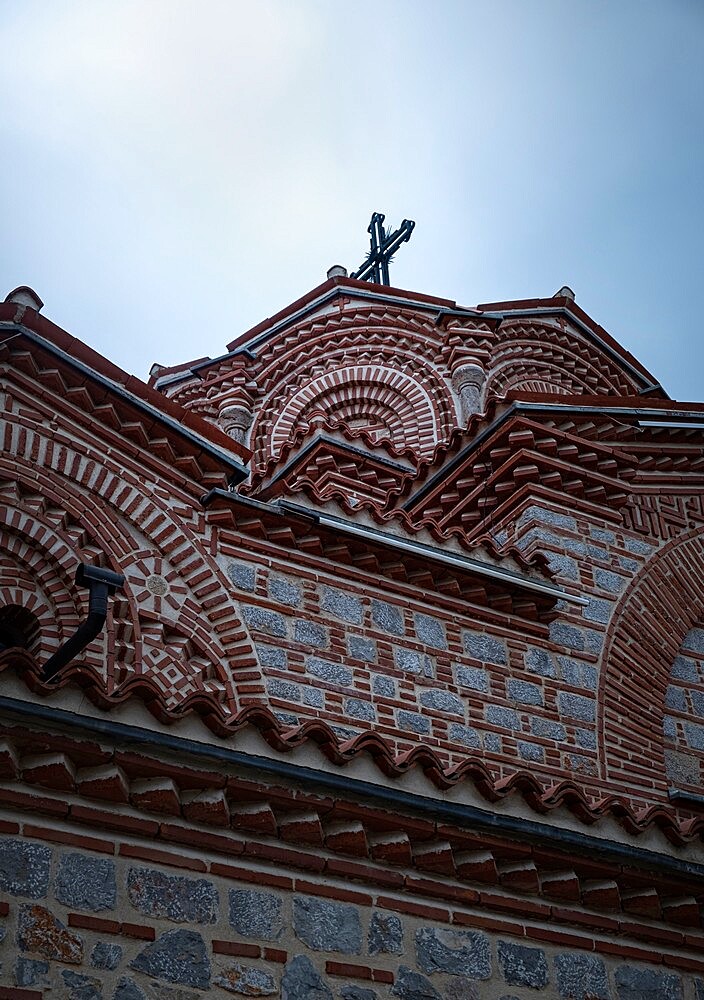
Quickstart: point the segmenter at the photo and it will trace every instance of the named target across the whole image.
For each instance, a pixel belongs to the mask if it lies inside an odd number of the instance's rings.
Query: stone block
[[[48,890],[52,850],[46,846],[27,841],[15,839],[0,840],[0,890],[11,895],[37,899],[45,897]]]
[[[567,692],[558,692],[558,710],[561,716],[580,720],[586,722],[594,722],[596,717],[596,702],[594,698],[588,697]]]
[[[426,717],[418,713],[405,710],[398,710],[396,716],[398,726],[402,729],[425,735],[429,734],[431,730],[430,720]]]
[[[265,667],[269,667],[279,669],[286,669],[288,660],[286,651],[278,647],[255,643],[255,650],[260,664]]]
[[[345,700],[345,712],[350,718],[372,722],[376,720],[376,715],[374,707],[369,701],[353,698]]]
[[[487,693],[489,689],[489,680],[487,671],[485,669],[458,665],[455,672],[458,686],[466,687],[472,690]]]
[[[130,964],[131,968],[167,982],[194,987],[200,989],[206,989],[210,986],[211,968],[207,950],[201,934],[190,930],[180,929],[168,931],[142,950]]]
[[[333,994],[321,975],[309,959],[303,955],[296,955],[286,964],[281,982],[281,1000],[333,1000]]]
[[[83,960],[83,940],[79,935],[67,929],[65,925],[46,908],[37,904],[23,904],[19,912],[17,938],[20,950],[37,954],[50,961],[58,961],[68,964],[80,964]]]
[[[434,677],[435,673],[433,661],[427,654],[418,651],[407,649],[403,647],[396,647],[395,652],[395,660],[396,664],[400,670],[428,678]]]
[[[671,670],[671,678],[684,681],[690,683],[697,683],[699,680],[699,673],[697,667],[696,661],[679,655],[675,657]]]
[[[270,678],[266,680],[267,693],[272,697],[291,702],[299,703],[302,699],[301,688],[295,683],[277,678]]]
[[[536,505],[533,505],[526,508],[516,522],[517,529],[532,521],[538,520],[555,527],[559,527],[571,531],[577,531],[577,525],[574,517],[547,509]]]
[[[112,970],[116,969],[122,958],[122,948],[118,945],[113,943],[100,941],[93,947],[90,957],[90,964],[95,968],[108,970]]]
[[[669,685],[666,692],[665,704],[667,708],[677,711],[686,712],[687,708],[685,690],[680,687]]]
[[[475,729],[459,723],[451,723],[449,731],[449,736],[451,740],[464,744],[466,746],[477,749],[481,748],[481,742],[479,734]]]
[[[140,987],[129,977],[121,977],[113,995],[113,1000],[147,1000],[146,996]]]
[[[351,954],[360,954],[362,945],[362,931],[359,911],[355,906],[310,896],[295,896],[293,903],[293,926],[295,935],[309,947],[315,950]]]
[[[596,568],[594,571],[594,580],[596,585],[601,589],[613,594],[617,594],[621,592],[627,580],[619,574],[604,569]]]
[[[305,645],[320,649],[329,647],[329,637],[328,630],[324,627],[314,622],[302,619],[296,619],[294,622],[294,637],[295,641]]]
[[[390,994],[403,1000],[443,1000],[441,994],[437,991],[426,977],[412,970],[406,966],[400,965],[395,983]]]
[[[680,976],[661,972],[651,969],[626,965],[622,965],[615,970],[615,980],[618,1000],[683,1000],[683,990]]]
[[[442,690],[426,690],[421,692],[420,697],[420,701],[423,706],[430,709],[450,714],[464,716],[464,707],[461,699],[450,692]]]
[[[625,549],[632,554],[648,556],[654,550],[654,546],[639,539],[635,538],[625,538],[624,543]]]
[[[477,931],[462,931],[439,928],[426,927],[417,929],[415,941],[417,960],[420,968],[427,973],[442,972],[463,976],[471,980],[482,980],[489,979],[492,973],[491,952],[489,938],[484,933]]]
[[[146,868],[129,868],[127,883],[129,901],[139,912],[152,917],[163,918],[176,922],[207,924],[215,923],[218,919],[219,903],[217,890],[213,884],[207,880],[168,875],[158,870]]]
[[[363,620],[363,605],[360,598],[335,588],[324,586],[321,593],[321,609],[350,624],[361,625]]]
[[[564,657],[560,656],[558,661],[562,678],[565,682],[571,686],[584,688],[591,691],[595,691],[598,683],[598,676],[596,668],[592,665],[569,657]]]
[[[684,727],[685,739],[689,747],[696,750],[704,750],[704,726],[687,721],[684,721]]]
[[[540,745],[523,741],[518,741],[518,752],[521,759],[531,762],[542,762],[544,759],[544,749]]]
[[[399,607],[379,600],[373,599],[371,602],[371,611],[373,623],[381,631],[388,634],[396,636],[403,636],[405,632],[403,613]]]
[[[607,624],[609,620],[613,607],[613,603],[606,599],[592,597],[588,606],[584,608],[582,614],[586,620],[602,624]]]
[[[578,728],[575,731],[575,738],[577,745],[584,749],[596,749],[596,736],[594,732],[595,731]]]
[[[116,904],[116,889],[115,866],[111,859],[99,858],[75,852],[62,855],[55,884],[55,895],[58,900],[69,907],[97,912],[114,908]]]
[[[579,580],[579,569],[576,560],[564,554],[553,553],[549,553],[548,565],[550,570],[556,575],[569,580],[575,581]]]
[[[489,635],[463,630],[462,635],[463,645],[467,654],[483,662],[504,665],[508,662],[506,647],[503,642]]]
[[[230,903],[230,924],[242,937],[259,938],[265,941],[278,941],[284,930],[283,913],[281,899],[272,892],[261,892],[256,889],[230,889],[229,899]]]
[[[557,671],[552,657],[547,651],[537,648],[533,648],[526,651],[524,655],[524,662],[527,670],[532,673],[547,677],[557,677]]]
[[[341,664],[328,661],[314,656],[306,657],[305,663],[307,671],[311,674],[326,682],[340,686],[347,687],[351,687],[353,678],[352,671],[347,667]]]
[[[592,527],[590,530],[590,536],[596,541],[604,544],[611,545],[615,544],[616,540],[615,534],[611,531],[607,529],[603,529]]]
[[[562,742],[566,738],[566,730],[564,725],[555,722],[551,720],[539,717],[533,717],[530,721],[531,732],[536,736]]]
[[[378,1000],[378,994],[373,990],[356,986],[352,984],[342,986],[339,992],[341,1000]]]
[[[229,577],[232,582],[238,589],[249,592],[254,592],[256,585],[256,572],[255,567],[248,563],[232,562],[227,565],[227,572]]]
[[[229,992],[239,995],[251,997],[270,996],[278,993],[278,985],[273,975],[256,967],[243,965],[238,962],[233,962],[215,971],[213,978],[213,985],[218,986]]]
[[[299,607],[301,603],[302,597],[301,591],[299,587],[291,581],[284,577],[272,576],[269,581],[269,597],[278,603],[290,607]]]
[[[694,628],[689,630],[682,644],[683,651],[684,650],[704,655],[704,629],[700,628]]]
[[[507,698],[521,704],[543,706],[543,694],[540,686],[520,679],[512,678],[508,678],[506,686]]]
[[[372,639],[367,639],[361,636],[351,635],[348,638],[348,651],[350,656],[368,663],[376,662],[378,655],[376,643]]]
[[[64,1000],[103,1000],[101,981],[95,978],[76,973],[70,970],[62,970],[61,975],[64,985],[64,989],[62,993]]]
[[[548,966],[545,953],[542,949],[525,946],[502,940],[498,940],[498,964],[504,979],[509,985],[541,989],[547,986],[549,979]]]
[[[515,710],[494,705],[488,705],[485,710],[485,715],[486,721],[494,725],[507,729],[515,731],[520,730],[521,726],[518,714]]]
[[[610,994],[607,974],[604,962],[597,956],[581,953],[563,953],[556,956],[554,961],[559,995],[562,1000],[610,1000]]]
[[[370,955],[387,954],[403,954],[403,925],[401,919],[395,914],[384,911],[374,911],[371,918],[368,937],[368,949]]]
[[[444,625],[440,620],[422,613],[415,613],[414,618],[415,628],[417,637],[420,641],[429,646],[444,650],[447,649],[447,639]]]
[[[393,699],[396,695],[396,685],[393,679],[384,675],[374,675],[373,680],[373,692],[377,695]]]
[[[45,961],[23,958],[25,957],[18,957],[15,966],[15,981],[17,986],[22,987],[28,987],[35,986],[48,987],[49,983],[46,977],[49,971],[49,963]]]
[[[242,612],[245,622],[250,628],[275,637],[284,637],[286,634],[286,622],[284,616],[277,612],[257,606],[243,605]]]

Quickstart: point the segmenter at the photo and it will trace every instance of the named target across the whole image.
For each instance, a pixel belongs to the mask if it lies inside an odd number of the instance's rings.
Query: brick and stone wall
[[[293,1000],[490,1000],[538,996],[566,1000],[700,1000],[704,995],[704,961],[699,977],[687,970],[687,959],[657,956],[645,948],[630,947],[590,928],[551,929],[532,911],[535,905],[506,898],[506,915],[490,917],[464,901],[460,890],[449,905],[398,895],[391,871],[386,885],[373,888],[310,873],[295,877],[286,866],[252,867],[163,852],[160,864],[151,859],[149,849],[128,841],[115,842],[95,830],[96,836],[63,836],[67,843],[5,835],[0,842],[1,996],[7,1000],[39,1000],[56,996],[73,1000],[194,1000],[206,996],[270,996]],[[40,830],[26,822],[25,831]]]

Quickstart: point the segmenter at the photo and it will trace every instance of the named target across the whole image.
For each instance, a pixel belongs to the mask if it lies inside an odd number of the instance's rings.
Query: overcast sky
[[[417,228],[392,265],[393,284],[471,304],[493,300],[550,295],[565,283],[575,288],[577,302],[642,361],[676,399],[704,399],[704,356],[700,296],[704,271],[704,0],[424,0],[377,0],[369,4],[311,0],[0,0],[0,89],[2,226],[0,299],[18,283],[33,286],[45,302],[44,314],[130,371],[146,379],[152,361],[168,364],[223,351],[225,343],[321,282],[333,262],[355,269],[364,258],[370,212],[383,211],[391,224],[413,218]]]

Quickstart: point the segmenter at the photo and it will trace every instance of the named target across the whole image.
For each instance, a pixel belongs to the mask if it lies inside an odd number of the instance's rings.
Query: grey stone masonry
[[[359,625],[363,622],[363,607],[362,602],[359,598],[335,588],[324,586],[321,592],[321,609],[350,624]]]
[[[444,972],[464,976],[469,979],[480,980],[489,979],[492,973],[491,951],[489,939],[485,933],[478,931],[463,931],[440,928],[423,927],[417,930],[415,938],[417,962],[422,971],[427,973]]]
[[[377,661],[378,653],[376,643],[372,640],[360,636],[350,635],[348,638],[348,647],[349,655],[354,658],[369,663]]]
[[[398,970],[396,981],[390,994],[403,1000],[443,1000],[441,995],[427,978],[405,966],[401,965]]]
[[[227,991],[243,996],[271,996],[278,993],[278,987],[276,979],[270,973],[255,967],[244,965],[237,961],[231,961],[216,971],[213,976],[213,985],[221,987]]]
[[[250,592],[254,592],[256,584],[256,574],[255,567],[247,563],[231,562],[227,568],[227,572],[232,582],[238,589]]]
[[[146,868],[131,868],[128,873],[127,882],[128,896],[131,903],[139,912],[151,916],[165,918],[174,922],[208,924],[215,923],[218,918],[219,906],[218,894],[214,885],[208,880],[168,875],[160,871]]]
[[[458,665],[456,669],[456,679],[458,685],[480,692],[488,692],[489,686],[489,679],[487,671],[482,668],[470,667]]]
[[[242,613],[245,621],[248,626],[261,632],[276,637],[284,637],[286,634],[286,625],[285,618],[280,613],[256,606],[250,606],[246,605],[242,607]]]
[[[355,698],[350,698],[345,701],[345,712],[351,718],[370,722],[375,721],[376,715],[374,707],[371,702]]]
[[[659,972],[654,970],[625,965],[616,969],[615,978],[618,1000],[683,1000],[683,991],[681,979],[678,975]]]
[[[527,670],[533,673],[543,676],[555,678],[557,675],[555,664],[550,654],[546,651],[541,649],[534,648],[526,651],[524,655],[524,660]]]
[[[210,985],[211,968],[207,950],[201,935],[193,931],[183,929],[169,931],[160,936],[155,942],[144,948],[130,964],[131,968],[170,982],[205,989]]]
[[[45,897],[48,890],[52,852],[50,848],[39,844],[20,840],[11,839],[0,841],[0,891],[6,892],[12,895],[36,899]]]
[[[558,708],[561,716],[572,718],[587,722],[594,722],[596,715],[596,700],[592,698],[567,692],[558,692]]]
[[[596,586],[615,595],[623,589],[627,579],[620,575],[607,570],[597,568],[594,571],[594,578]]]
[[[499,939],[497,947],[499,967],[504,978],[508,984],[512,986],[531,987],[537,989],[547,986],[549,979],[548,965],[544,950],[516,944]]]
[[[610,1000],[610,994],[607,974],[604,962],[596,956],[582,953],[572,953],[557,954],[554,961],[559,995],[566,1000]]]
[[[508,660],[506,647],[503,642],[489,635],[463,630],[462,637],[465,651],[474,658],[483,662],[502,665],[507,664]]]
[[[395,661],[399,669],[414,674],[421,675],[428,678],[434,677],[435,673],[434,665],[432,659],[426,654],[418,651],[407,649],[403,647],[395,647]]]
[[[61,856],[55,887],[55,895],[58,900],[68,906],[97,912],[115,908],[117,892],[114,861],[108,859],[95,857],[78,853],[70,853]]]
[[[403,926],[400,918],[395,914],[384,911],[373,911],[371,918],[368,937],[368,949],[370,955],[387,954],[403,954]]]
[[[300,588],[295,584],[284,577],[272,576],[269,581],[269,593],[272,599],[281,604],[291,607],[299,607],[301,603],[302,597]]]
[[[270,941],[278,940],[283,932],[282,900],[273,893],[256,890],[242,889],[238,890],[232,889],[229,893],[229,920],[232,927],[242,936]]]
[[[398,710],[397,715],[397,720],[398,726],[402,729],[420,734],[428,734],[431,728],[430,721],[426,716],[419,713],[405,710]]]
[[[464,716],[464,707],[461,699],[457,696],[449,692],[442,690],[427,690],[420,693],[420,701],[423,706],[430,709],[460,716]]]
[[[312,949],[350,954],[360,954],[362,947],[362,931],[359,910],[354,906],[309,896],[295,896],[293,903],[293,925],[296,936]]]
[[[420,613],[414,613],[414,619],[416,634],[419,640],[425,644],[440,649],[447,649],[447,639],[445,629],[443,623],[437,619],[426,614]]]
[[[485,710],[485,717],[487,722],[500,727],[512,730],[520,730],[521,726],[518,714],[515,710],[494,705],[488,705]]]
[[[323,681],[345,687],[351,687],[353,676],[351,670],[341,664],[331,662],[326,660],[311,656],[306,659],[306,670]]]
[[[286,964],[281,982],[281,1000],[333,1000],[333,994],[313,964],[306,956],[296,955]]]
[[[328,647],[329,643],[329,639],[328,630],[317,623],[297,618],[294,622],[294,637],[295,641],[305,645],[320,649]]]
[[[403,615],[402,611],[398,606],[389,604],[379,600],[373,599],[371,603],[371,611],[373,623],[380,631],[397,636],[403,636],[405,632]]]
[[[514,678],[507,679],[507,698],[516,702],[529,705],[543,705],[543,695],[540,686],[529,682]]]

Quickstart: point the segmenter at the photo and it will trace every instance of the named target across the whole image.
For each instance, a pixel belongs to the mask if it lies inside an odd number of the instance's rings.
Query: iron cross
[[[368,230],[370,237],[371,248],[364,263],[351,277],[380,284],[390,285],[389,266],[394,254],[402,243],[409,240],[415,225],[414,221],[404,219],[399,229],[392,233],[387,231],[383,225],[385,217],[382,213],[374,212]]]

